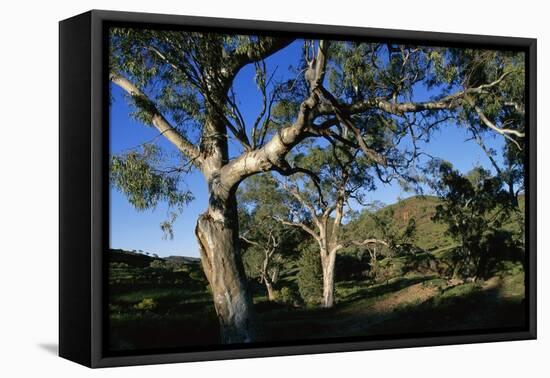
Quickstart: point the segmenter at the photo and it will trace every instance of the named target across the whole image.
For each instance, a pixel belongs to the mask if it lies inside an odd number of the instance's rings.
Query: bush
[[[191,271],[189,274],[189,278],[194,281],[200,282],[204,282],[206,281],[206,277],[203,272],[202,269],[198,269]]]
[[[294,290],[289,287],[285,286],[280,289],[276,294],[276,300],[280,303],[286,304],[289,305],[293,305],[297,303],[299,298],[297,294]]]
[[[314,248],[307,248],[302,251],[301,257],[298,262],[299,272],[297,276],[298,287],[300,295],[305,303],[309,305],[316,305],[321,303],[323,289],[322,288],[322,269],[319,254]]]
[[[335,281],[363,280],[370,270],[368,254],[363,251],[349,251],[351,252],[344,251],[343,253],[339,253],[335,263]]]
[[[154,310],[157,306],[157,302],[152,298],[144,298],[142,301],[135,305],[134,306],[136,309],[146,311],[150,311]]]
[[[150,262],[149,267],[155,269],[166,269],[166,265],[164,261],[159,259],[158,260],[154,260]]]

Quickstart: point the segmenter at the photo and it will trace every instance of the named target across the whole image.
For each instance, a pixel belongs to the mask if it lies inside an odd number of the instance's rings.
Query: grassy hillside
[[[393,212],[393,220],[396,226],[402,229],[406,227],[410,219],[415,219],[416,231],[414,242],[417,246],[426,251],[432,252],[436,252],[449,249],[457,244],[446,233],[447,226],[441,223],[437,223],[431,220],[436,211],[436,207],[441,203],[437,197],[431,196],[414,196],[398,201],[397,203],[386,206],[378,211],[378,213],[389,213]],[[361,229],[368,232],[374,228],[374,223],[365,211],[356,222],[361,223]],[[504,223],[503,228],[512,231],[518,232],[520,223],[516,217],[511,217]],[[525,203],[524,196],[519,196],[519,207],[523,213]],[[523,222],[522,216],[519,221]]]
[[[336,337],[392,335],[440,331],[469,330],[505,327],[517,327],[524,324],[524,275],[520,264],[506,264],[500,273],[485,281],[473,282],[443,279],[432,272],[419,269],[410,269],[401,276],[375,283],[368,280],[339,281],[336,285],[336,305],[330,309],[311,307],[296,302],[291,304],[281,301],[269,302],[259,286],[254,292],[254,302],[266,336],[270,341],[320,339]],[[202,274],[194,275],[201,268],[194,261],[185,263],[175,270],[180,273],[169,280],[171,270],[164,265],[155,263],[156,268],[131,265],[139,260],[130,253],[114,252],[112,256],[117,260],[116,269],[124,269],[129,276],[142,275],[141,283],[132,285],[111,280],[109,287],[109,342],[111,351],[214,345],[219,341],[218,322],[207,283]],[[296,272],[296,267],[285,274],[286,278],[277,284],[277,289],[292,285]],[[167,276],[159,282],[158,276]]]
[[[515,327],[524,325],[524,271],[520,260],[507,260],[499,248],[500,259],[487,279],[474,281],[453,276],[451,256],[456,243],[445,234],[446,227],[431,220],[439,201],[434,197],[412,197],[378,210],[382,214],[391,214],[391,225],[399,230],[405,228],[411,218],[417,223],[414,244],[423,250],[387,257],[381,257],[374,272],[367,254],[345,249],[339,252],[336,261],[336,305],[330,309],[323,309],[307,304],[300,296],[297,277],[300,271],[299,252],[289,254],[274,288],[277,296],[274,302],[268,301],[265,287],[254,278],[249,281],[257,313],[263,325],[266,338],[273,341],[359,336],[374,336],[423,332],[484,329],[502,327]],[[109,344],[111,351],[117,351],[209,345],[217,344],[219,339],[218,322],[207,281],[203,273],[199,259],[180,256],[163,257],[134,251],[110,250],[108,254],[109,264]],[[373,226],[371,217],[363,214],[345,229],[355,227],[354,232],[362,232],[359,236],[369,237]],[[522,218],[517,214],[511,217],[502,228],[519,232]],[[520,208],[525,205],[520,197]]]

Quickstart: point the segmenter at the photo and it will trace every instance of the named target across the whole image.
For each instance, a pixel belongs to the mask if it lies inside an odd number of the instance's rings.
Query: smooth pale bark
[[[334,272],[335,268],[336,248],[329,251],[325,251],[321,250],[321,258],[323,277],[323,291],[322,306],[325,308],[329,308],[333,307],[335,299],[335,295]]]
[[[270,274],[270,269],[272,262],[272,258],[279,244],[279,243],[275,237],[271,237],[271,242],[273,243],[271,247],[264,249],[264,260],[262,264],[261,276],[264,283],[266,287],[267,292],[269,301],[274,301],[276,298],[273,286],[277,279],[278,271],[276,267],[273,270],[272,274]]]
[[[151,122],[167,140],[171,142],[200,169],[208,184],[209,205],[207,211],[199,216],[195,230],[200,249],[202,266],[211,288],[215,310],[219,319],[221,339],[222,343],[243,343],[257,340],[258,334],[252,299],[245,280],[238,239],[238,220],[235,193],[239,180],[229,185],[223,180],[222,168],[228,163],[228,147],[226,138],[204,138],[199,149],[195,146],[173,127],[162,115],[147,96],[126,78],[118,74],[111,73],[110,80],[126,91],[131,96],[140,98],[141,103],[147,103],[147,110],[151,118]],[[219,117],[219,113],[214,107],[224,102],[225,96],[219,92],[217,96],[211,96],[211,101],[207,106],[204,135],[226,135],[225,120]]]
[[[223,343],[244,343],[258,340],[258,332],[252,299],[246,283],[239,247],[238,221],[235,197],[232,195],[227,198],[221,198],[211,193],[210,198],[210,205],[207,211],[199,216],[196,228],[196,234],[200,249],[202,266],[212,291],[214,306],[219,320],[221,339]]]
[[[268,300],[270,301],[274,301],[276,298],[275,293],[273,288],[273,284],[271,283],[269,279],[265,279],[264,281],[266,288],[268,296]]]
[[[343,247],[339,242],[341,223],[343,215],[344,199],[343,195],[344,191],[340,191],[341,196],[333,207],[326,210],[323,216],[318,219],[319,238],[317,240],[319,244],[323,278],[323,291],[322,306],[325,308],[332,308],[335,302],[335,285],[334,281],[335,269],[335,264],[337,251]],[[334,208],[335,214],[333,219],[329,218]]]

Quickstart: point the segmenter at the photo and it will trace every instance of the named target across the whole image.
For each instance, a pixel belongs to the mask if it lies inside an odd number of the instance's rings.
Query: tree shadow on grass
[[[344,337],[375,337],[440,332],[488,330],[497,328],[520,327],[525,325],[525,306],[520,295],[503,292],[500,286],[488,287],[470,283],[444,288],[437,286],[425,287],[435,295],[429,299],[408,301],[396,304],[392,295],[392,306],[375,306],[379,301],[383,301],[390,295],[418,284],[434,280],[434,276],[396,278],[389,282],[368,287],[364,282],[339,282],[343,295],[334,308],[328,309],[302,307],[298,308],[274,303],[264,303],[257,308],[260,320],[264,327],[265,341],[289,341],[322,339]],[[177,302],[170,311],[163,311],[159,314],[143,314],[137,318],[129,316],[111,324],[111,349],[116,350],[137,350],[151,348],[164,348],[188,346],[213,345],[219,343],[218,323],[211,303],[199,303],[189,307]],[[158,310],[164,310],[164,304],[160,303]],[[48,349],[45,343],[42,349]]]
[[[439,332],[468,331],[514,328],[525,326],[525,306],[521,298],[502,297],[499,287],[484,289],[471,284],[439,291],[434,297],[423,302],[409,302],[393,307],[383,308],[371,307],[371,303],[376,303],[378,297],[382,300],[385,294],[394,293],[416,284],[427,281],[434,277],[414,277],[399,279],[388,284],[364,289],[348,297],[345,302],[329,310],[301,310],[297,312],[288,312],[277,317],[269,317],[264,324],[271,340],[306,340],[339,337],[374,337]],[[371,298],[371,302],[364,300],[367,296]]]
[[[430,280],[437,276],[420,276],[418,277],[403,277],[397,278],[389,282],[359,289],[355,292],[347,295],[340,302],[340,304],[355,302],[361,300],[382,296],[386,294],[393,293],[406,288],[410,286]]]
[[[379,321],[371,323],[367,328],[368,335],[385,335],[432,332],[473,331],[525,327],[525,306],[524,301],[518,298],[502,298],[499,293],[500,288],[496,287],[491,289],[479,290],[474,290],[467,293],[446,297],[435,297],[423,303],[409,305],[394,309],[392,313],[384,313],[372,314],[375,320],[378,316]]]

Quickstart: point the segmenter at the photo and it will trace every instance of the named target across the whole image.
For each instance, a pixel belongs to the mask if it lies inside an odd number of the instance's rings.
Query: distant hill
[[[187,265],[195,265],[200,263],[200,259],[186,256],[177,256],[159,257],[155,255],[147,254],[145,252],[133,251],[129,251],[121,249],[110,249],[109,262],[118,263],[123,263],[137,267],[147,267],[155,260],[163,261],[169,263],[180,265],[180,264]]]
[[[433,222],[432,219],[441,200],[434,196],[414,196],[399,201],[394,204],[388,205],[378,211],[383,212],[393,211],[393,218],[398,227],[405,228],[411,218],[415,220],[416,228],[416,237],[415,244],[419,247],[427,251],[433,251],[446,249],[453,246],[455,243],[452,238],[445,234],[447,227],[445,224]],[[359,216],[358,222],[362,223],[362,229],[366,230],[373,226],[372,221],[366,212]],[[503,225],[504,229],[517,230],[518,226],[512,219]],[[519,198],[519,207],[524,210],[524,198],[521,194]]]
[[[161,258],[156,258],[150,255],[146,255],[145,253],[141,253],[136,251],[128,251],[120,249],[110,249],[109,258],[109,262],[124,263],[132,266],[141,267],[145,267],[149,266],[152,261],[160,259]]]
[[[191,264],[200,264],[200,258],[191,257],[187,256],[169,256],[162,259],[166,261],[174,263]]]
[[[447,248],[454,244],[453,240],[445,234],[447,226],[440,223],[433,222],[432,218],[435,214],[436,208],[441,202],[437,197],[431,196],[414,196],[400,201],[384,208],[380,211],[387,211],[391,208],[394,212],[394,220],[399,226],[405,228],[411,218],[415,220],[416,228],[416,244],[421,248],[428,251],[432,251],[439,248]]]

